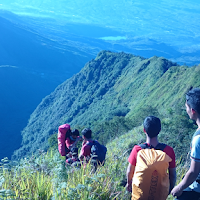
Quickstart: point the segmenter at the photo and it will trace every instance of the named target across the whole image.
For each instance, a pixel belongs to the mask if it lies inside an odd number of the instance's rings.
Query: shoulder
[[[193,137],[192,143],[192,147],[195,146],[199,145],[198,146],[200,145],[200,135],[197,135]]]
[[[68,136],[65,141],[70,144],[72,144],[76,141],[71,140]]]
[[[69,146],[73,144],[73,143],[68,136],[65,141],[65,143],[67,147],[68,149],[69,147]]]
[[[84,143],[83,144],[83,148],[92,148],[90,147],[94,144],[93,140],[90,140]]]
[[[135,166],[136,165],[136,161],[137,153],[142,149],[139,145],[135,145],[132,150],[128,159],[128,162],[133,165]]]
[[[165,153],[167,151],[173,151],[174,153],[174,150],[171,146],[167,145],[166,146],[164,149]]]
[[[138,154],[136,153],[138,152],[143,148],[139,145],[135,145],[132,150],[130,156],[134,154]]]
[[[95,142],[98,142],[95,140],[88,140],[87,143],[86,141],[84,145],[88,146],[92,146]]]
[[[167,144],[163,151],[164,152],[171,157],[174,157],[175,155],[174,149],[170,146],[168,145]]]
[[[139,145],[135,145],[132,150],[131,153],[131,154],[136,153],[142,149],[143,148]]]
[[[138,152],[138,151],[142,149],[143,148],[139,145],[135,145],[133,148],[133,150]]]
[[[192,140],[191,156],[192,159],[198,162],[200,162],[200,135],[195,135]]]
[[[68,137],[67,136],[66,141],[70,141],[70,138]]]
[[[169,168],[175,168],[176,167],[176,163],[175,159],[176,161],[174,149],[170,146],[168,145],[167,144],[163,151],[164,152],[173,160],[169,163]]]

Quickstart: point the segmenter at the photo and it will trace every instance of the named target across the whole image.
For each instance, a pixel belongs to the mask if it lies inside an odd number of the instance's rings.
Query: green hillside
[[[128,164],[127,160],[131,150],[134,145],[145,141],[145,135],[143,132],[142,122],[147,115],[155,115],[161,118],[162,128],[158,141],[167,143],[174,148],[176,156],[177,172],[177,184],[179,183],[186,171],[188,166],[187,154],[189,150],[191,137],[197,127],[188,117],[184,107],[185,93],[190,87],[200,87],[200,77],[199,79],[200,66],[195,66],[190,68],[186,66],[179,66],[169,61],[164,58],[154,57],[147,59],[123,53],[114,53],[106,51],[102,51],[97,55],[96,59],[89,62],[85,66],[78,74],[67,80],[57,88],[40,103],[30,118],[27,126],[23,131],[23,146],[13,154],[13,158],[27,157],[14,162],[2,159],[0,165],[0,198],[5,199],[52,199],[67,199],[71,200],[76,199],[86,200],[90,199],[121,200],[130,199],[130,193],[127,192],[124,186],[126,183],[126,171]],[[57,135],[56,133],[58,126],[63,123],[69,123],[80,130],[86,126],[91,127],[95,138],[106,144],[108,150],[107,152],[105,165],[99,168],[93,173],[89,164],[87,166],[79,168],[69,166],[65,166],[65,157],[60,156],[57,149]],[[168,200],[174,199],[170,194]],[[47,152],[40,149],[48,150]]]
[[[1,180],[0,191],[0,199],[30,199],[37,200],[35,199],[54,200],[89,200],[125,200],[130,199],[131,194],[127,192],[124,186],[126,183],[126,171],[128,164],[127,160],[133,145],[144,140],[145,136],[141,125],[115,139],[107,144],[108,153],[107,153],[105,165],[97,169],[95,173],[91,173],[91,167],[89,164],[85,167],[77,168],[75,167],[65,166],[65,162],[64,158],[62,159],[57,150],[46,152],[40,151],[38,156],[32,156],[29,158],[22,159],[16,163],[11,162],[6,159],[2,159],[0,166],[0,176]],[[177,159],[177,183],[181,180],[186,170],[185,165],[181,164],[180,159]],[[171,200],[174,198],[170,194],[166,200]]]
[[[200,86],[200,78],[199,76],[200,66],[195,66],[190,68],[186,66],[180,66],[162,57],[154,57],[147,59],[130,54],[122,53],[115,53],[107,51],[101,51],[94,60],[89,61],[80,72],[57,87],[51,94],[44,98],[32,114],[27,125],[22,132],[23,139],[21,148],[15,152],[13,158],[18,158],[36,153],[38,149],[48,150],[48,138],[57,131],[58,126],[63,123],[68,123],[75,128],[91,127],[96,138],[102,142],[107,143],[109,140],[126,132],[141,124],[145,116],[152,114],[156,115],[165,119],[164,124],[164,130],[169,131],[168,123],[176,123],[184,119],[188,124],[187,128],[194,129],[193,124],[188,122],[188,119],[181,109],[184,105],[184,93],[192,86]]]

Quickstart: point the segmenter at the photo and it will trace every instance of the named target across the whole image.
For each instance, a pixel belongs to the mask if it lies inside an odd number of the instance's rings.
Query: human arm
[[[176,168],[170,168],[168,169],[169,173],[169,179],[170,183],[169,194],[174,187],[176,182]]]
[[[171,194],[174,196],[180,196],[182,193],[184,189],[185,189],[191,184],[195,181],[200,171],[200,162],[196,162],[196,161],[192,159],[191,162],[191,163],[190,167],[182,181],[176,186],[172,189]]]
[[[126,189],[130,192],[132,192],[132,179],[134,174],[136,163],[137,153],[140,149],[141,151],[141,147],[137,145],[135,145],[132,150],[128,159],[129,165],[128,165],[126,173],[127,179]]]
[[[176,182],[176,162],[175,153],[172,147],[171,147],[167,145],[164,150],[164,151],[171,159],[171,161],[169,163],[168,174],[169,172],[169,181],[170,185],[169,190],[169,195],[171,191],[174,187]]]
[[[135,168],[135,166],[129,163],[129,165],[128,165],[126,174],[127,178],[127,182],[126,187],[127,191],[132,192],[132,179],[134,174]]]
[[[74,143],[68,146],[69,150],[70,150],[75,147],[76,147],[77,142],[81,141],[82,139],[82,137],[77,137]]]

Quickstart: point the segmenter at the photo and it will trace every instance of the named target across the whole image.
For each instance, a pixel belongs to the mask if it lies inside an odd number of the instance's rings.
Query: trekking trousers
[[[193,191],[183,191],[182,195],[178,197],[177,197],[173,200],[191,200],[189,199],[194,200],[200,200],[200,193]]]

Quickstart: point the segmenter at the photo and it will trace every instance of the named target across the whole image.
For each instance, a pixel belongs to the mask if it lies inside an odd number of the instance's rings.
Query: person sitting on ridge
[[[92,131],[88,128],[86,128],[82,130],[82,135],[83,139],[82,146],[80,153],[79,158],[81,161],[85,161],[87,164],[90,160],[90,164],[94,167],[93,169],[95,172],[98,166],[103,166],[105,162],[106,154],[107,150],[106,146],[103,145],[98,142],[97,140],[93,140],[92,137]]]
[[[91,157],[91,145],[88,145],[88,144],[93,142],[92,135],[92,131],[88,128],[84,128],[86,129],[83,129],[81,133],[82,133],[83,140],[82,145],[81,152],[80,150],[79,158],[82,162],[84,159],[87,163]]]
[[[75,129],[71,131],[71,135],[70,136],[66,138],[65,142],[67,149],[67,157],[72,157],[72,154],[71,150],[76,147],[77,142],[83,139],[79,136],[79,131],[76,129]]]

